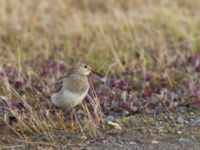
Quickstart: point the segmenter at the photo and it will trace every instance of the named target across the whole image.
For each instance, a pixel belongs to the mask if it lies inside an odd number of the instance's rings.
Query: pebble
[[[133,141],[130,141],[130,145],[136,145],[137,143]]]
[[[46,135],[41,135],[40,140],[44,141],[48,141],[48,136]]]
[[[177,119],[177,123],[182,124],[184,123],[184,120],[180,115]]]
[[[84,141],[87,140],[87,137],[83,135],[78,138]]]
[[[137,106],[133,106],[132,110],[133,112],[137,112],[138,111],[138,107]]]
[[[182,131],[179,131],[176,133],[181,134],[182,134]]]
[[[110,115],[109,115],[105,118],[107,122],[108,121],[112,121],[110,122],[114,121],[114,116]]]
[[[186,113],[188,110],[188,108],[186,107],[182,107],[184,106],[180,107],[177,108],[178,112],[182,113]]]
[[[122,129],[122,127],[120,126],[121,125],[115,122],[108,121],[108,123],[109,125],[114,127],[115,130],[121,131]]]

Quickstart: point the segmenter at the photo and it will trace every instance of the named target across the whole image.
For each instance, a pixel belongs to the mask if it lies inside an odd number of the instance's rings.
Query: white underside
[[[63,94],[59,93],[54,93],[51,97],[52,102],[58,107],[65,108],[71,108],[77,105],[82,102],[82,101],[86,96],[88,92],[89,89],[87,89],[84,93],[80,94],[76,94],[72,92],[68,91],[67,90],[62,93]]]

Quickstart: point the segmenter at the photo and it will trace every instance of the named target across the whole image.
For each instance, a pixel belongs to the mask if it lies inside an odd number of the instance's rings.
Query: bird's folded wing
[[[63,78],[59,78],[61,79],[58,79],[54,85],[54,90],[53,88],[52,93],[57,93],[62,90],[63,84]]]
[[[70,69],[62,75],[63,76],[59,78],[54,85],[54,89],[50,92],[52,93],[56,93],[60,91],[62,91],[63,85],[63,84],[67,85],[69,80],[68,79],[72,72],[73,72],[73,68],[71,69]]]
[[[57,93],[62,90],[64,81],[63,81],[66,77],[67,79],[70,74],[70,71],[73,69],[71,69],[66,72],[55,82],[53,90],[52,89],[51,93]]]

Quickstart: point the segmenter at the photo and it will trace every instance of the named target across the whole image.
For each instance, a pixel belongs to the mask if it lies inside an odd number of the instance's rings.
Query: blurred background
[[[188,1],[186,0],[176,0],[172,1],[164,0],[108,0],[110,1],[102,0],[56,0],[36,0],[32,1],[22,0],[0,0],[0,43],[1,65],[8,62],[12,63],[16,62],[20,53],[22,61],[26,59],[35,59],[39,58],[44,59],[51,57],[57,61],[63,61],[70,64],[79,61],[87,62],[97,67],[97,70],[104,72],[107,67],[112,63],[117,63],[116,70],[121,71],[127,65],[134,67],[141,64],[142,59],[145,59],[145,65],[155,67],[155,63],[164,65],[176,59],[183,59],[185,53],[194,53],[198,51],[200,46],[199,28],[200,26],[200,2],[195,0]]]

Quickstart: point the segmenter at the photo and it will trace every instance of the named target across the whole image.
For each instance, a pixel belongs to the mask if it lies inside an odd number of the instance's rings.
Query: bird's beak
[[[99,76],[99,77],[103,77],[104,76],[99,73],[95,71],[94,71],[92,67],[88,66],[88,69],[93,73]]]
[[[99,77],[103,77],[104,76],[99,73],[93,70],[91,70],[91,72],[99,76]]]

